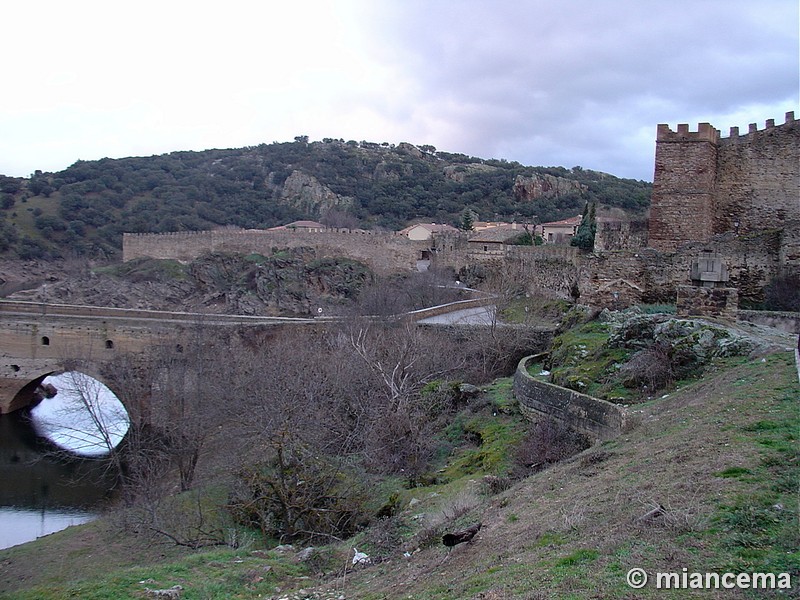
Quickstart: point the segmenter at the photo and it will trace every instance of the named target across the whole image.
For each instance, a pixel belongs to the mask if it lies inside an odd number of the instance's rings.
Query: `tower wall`
[[[697,132],[690,132],[687,125],[679,125],[677,131],[673,132],[668,125],[658,125],[657,136],[654,179],[649,226],[649,246],[662,251],[674,251],[681,242],[691,240],[707,240],[713,235],[715,182],[719,132],[707,123],[701,123]]]
[[[686,124],[679,124],[676,132],[667,125],[658,125],[655,169],[649,228],[649,246],[658,250],[672,252],[688,242],[708,242],[714,235],[729,234],[744,236],[770,230],[781,230],[780,261],[782,268],[800,269],[800,138],[800,122],[788,111],[784,124],[775,126],[774,120],[767,120],[765,129],[759,130],[756,124],[751,124],[747,133],[740,135],[738,127],[731,128],[729,137],[721,138],[718,130],[706,123],[701,123],[696,132],[691,132]]]

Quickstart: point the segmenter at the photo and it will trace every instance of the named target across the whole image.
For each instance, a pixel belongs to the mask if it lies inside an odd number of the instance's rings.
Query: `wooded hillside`
[[[303,218],[321,220],[335,226],[399,229],[415,219],[458,225],[464,209],[470,209],[482,220],[548,221],[579,214],[588,200],[640,214],[649,206],[651,184],[574,167],[532,167],[513,162],[440,152],[431,146],[396,145],[328,139],[310,143],[306,136],[298,136],[294,142],[265,144],[239,149],[174,152],[158,156],[80,161],[57,173],[37,172],[25,179],[0,176],[0,253],[18,258],[43,258],[80,255],[113,257],[120,251],[122,232],[155,232],[210,229],[221,226],[266,228]]]

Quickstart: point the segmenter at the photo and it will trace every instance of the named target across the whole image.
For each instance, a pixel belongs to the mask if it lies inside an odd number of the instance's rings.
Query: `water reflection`
[[[66,373],[46,378],[42,385],[53,385],[58,393],[30,410],[0,416],[0,549],[29,541],[72,525],[81,524],[93,519],[104,504],[111,500],[115,480],[102,456],[121,441],[128,429],[129,419],[118,399],[101,383],[80,373]],[[54,451],[54,445],[72,455]]]
[[[54,456],[51,445],[40,440],[23,411],[0,416],[0,516],[0,549],[32,540],[74,524],[82,523],[94,518],[101,507],[111,499],[114,482],[102,460],[58,457]]]
[[[6,548],[31,541],[39,537],[62,530],[69,526],[81,524],[93,520],[96,516],[95,511],[55,507],[45,508],[38,510],[13,507],[0,507],[0,533],[0,549]]]
[[[117,446],[124,437],[129,427],[129,419],[124,407],[109,388],[95,379],[83,373],[72,371],[49,376],[43,380],[42,387],[56,391],[54,396],[44,399],[30,411],[31,419],[36,431],[64,450],[83,456],[99,456],[107,454]]]

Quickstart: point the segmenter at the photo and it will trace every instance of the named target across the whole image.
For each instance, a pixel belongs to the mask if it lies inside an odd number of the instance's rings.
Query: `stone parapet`
[[[695,317],[699,316],[719,318],[730,321],[736,321],[738,310],[738,291],[734,288],[712,288],[683,285],[678,287],[676,317]]]
[[[594,440],[602,441],[614,438],[627,429],[628,425],[627,413],[624,408],[616,404],[552,384],[537,380],[527,372],[527,363],[536,356],[527,356],[520,361],[514,376],[513,388],[521,410],[526,417],[533,420],[543,416],[555,419],[577,432],[585,435]]]
[[[800,312],[774,311],[739,310],[737,315],[739,320],[773,328],[790,333],[800,334]]]

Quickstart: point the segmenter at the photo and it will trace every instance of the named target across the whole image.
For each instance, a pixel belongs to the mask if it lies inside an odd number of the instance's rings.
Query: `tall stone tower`
[[[657,132],[654,179],[649,224],[649,246],[661,251],[674,251],[680,243],[691,240],[704,241],[710,239],[714,232],[715,194],[718,149],[720,132],[707,123],[699,123],[697,132],[690,132],[687,124],[679,124],[675,133],[668,125],[659,124]]]

